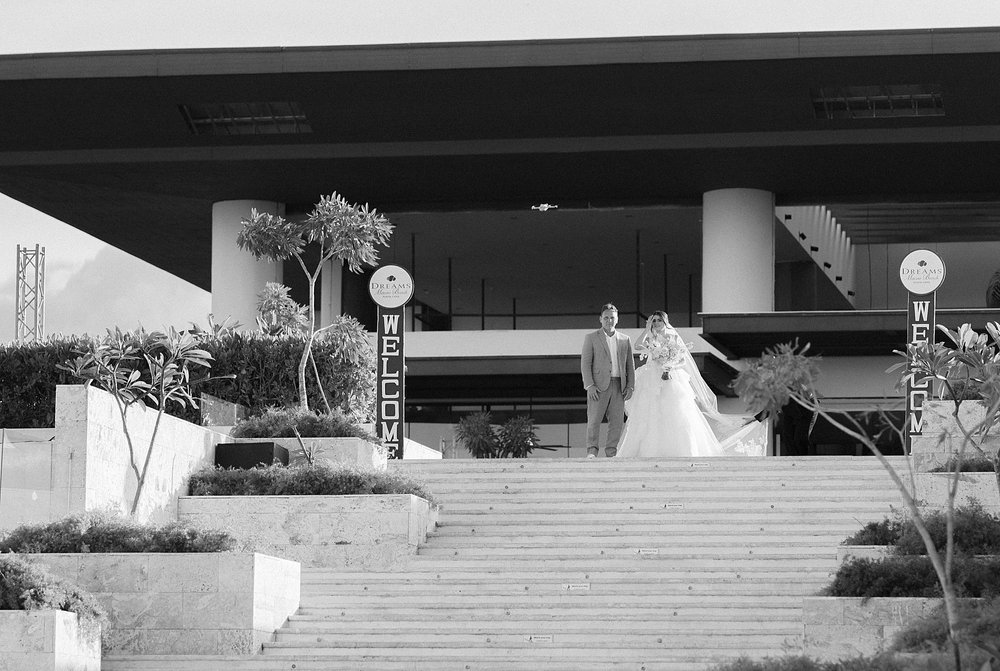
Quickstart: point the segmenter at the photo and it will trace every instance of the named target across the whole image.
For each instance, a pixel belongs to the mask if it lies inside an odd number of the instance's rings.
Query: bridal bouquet
[[[679,341],[671,340],[661,344],[655,342],[649,347],[650,357],[661,369],[661,379],[666,380],[670,379],[670,372],[676,367],[683,363],[683,356],[685,349],[685,344]]]

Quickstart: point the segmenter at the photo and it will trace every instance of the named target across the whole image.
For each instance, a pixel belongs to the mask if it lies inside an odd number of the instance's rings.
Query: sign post
[[[369,293],[378,306],[376,352],[377,369],[376,418],[376,431],[388,450],[390,458],[403,459],[405,417],[405,365],[404,344],[405,322],[404,313],[405,305],[413,295],[413,281],[408,272],[400,266],[388,265],[376,269],[369,283]]]
[[[918,344],[933,341],[936,328],[936,291],[945,278],[945,265],[937,255],[927,250],[916,250],[906,256],[900,265],[900,280],[908,292],[907,305],[907,336],[909,344]],[[906,412],[904,420],[906,443],[906,455],[911,452],[913,437],[922,435],[922,406],[931,391],[929,379],[918,383],[911,376],[906,382]]]

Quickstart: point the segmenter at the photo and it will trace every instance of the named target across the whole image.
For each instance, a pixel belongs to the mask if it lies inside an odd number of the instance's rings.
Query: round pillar
[[[256,328],[257,295],[269,281],[282,282],[282,264],[263,260],[259,261],[248,251],[238,248],[236,240],[242,227],[241,220],[250,216],[251,209],[284,215],[284,205],[270,201],[254,200],[233,200],[214,203],[212,210],[212,256],[211,277],[212,313],[218,322],[230,317],[239,322],[246,329]]]
[[[718,313],[770,312],[774,310],[774,198],[771,192],[754,189],[733,188],[708,191],[703,196],[702,271],[702,313]]]

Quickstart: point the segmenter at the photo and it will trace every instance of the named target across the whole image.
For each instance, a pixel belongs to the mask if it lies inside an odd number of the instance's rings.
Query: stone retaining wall
[[[240,549],[287,558],[311,567],[340,567],[383,569],[395,566],[405,557],[414,554],[436,522],[436,511],[421,497],[405,495],[316,496],[216,496],[180,497],[178,504],[179,520],[196,525],[223,528],[237,539]]]
[[[27,554],[59,577],[73,582],[96,596],[110,617],[103,636],[103,651],[112,654],[252,654],[260,651],[262,643],[273,640],[275,632],[298,607],[300,592],[300,566],[295,562],[260,554],[218,553],[119,553],[63,554]]]
[[[101,638],[99,625],[79,625],[77,614],[58,610],[14,611],[0,610],[0,671],[101,671]]]

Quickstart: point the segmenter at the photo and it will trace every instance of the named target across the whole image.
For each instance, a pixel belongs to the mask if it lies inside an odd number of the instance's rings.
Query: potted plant
[[[474,458],[524,458],[539,446],[533,419],[525,416],[510,417],[503,425],[495,426],[490,413],[485,411],[470,414],[461,418],[455,428],[456,441],[464,445]]]
[[[468,414],[460,419],[455,428],[456,440],[463,445],[473,457],[479,459],[494,458],[498,457],[498,448],[490,413],[486,411]]]

